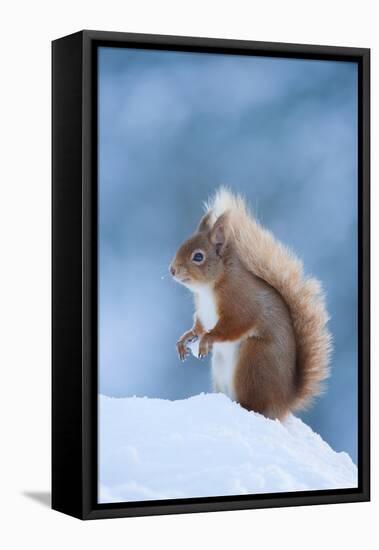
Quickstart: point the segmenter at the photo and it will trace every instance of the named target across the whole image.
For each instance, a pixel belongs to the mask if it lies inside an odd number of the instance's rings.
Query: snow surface
[[[99,436],[99,502],[109,502],[264,493],[357,487],[357,469],[346,452],[337,453],[319,436],[298,418],[290,416],[284,424],[246,410],[222,394],[201,394],[188,399],[174,401],[136,397],[126,398],[114,398],[99,396],[100,427]]]

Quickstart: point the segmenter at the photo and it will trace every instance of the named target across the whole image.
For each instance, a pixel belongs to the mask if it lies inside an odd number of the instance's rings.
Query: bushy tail
[[[280,293],[289,308],[295,333],[297,356],[296,370],[297,374],[297,395],[292,408],[296,410],[306,407],[313,397],[321,393],[323,381],[328,377],[331,348],[331,336],[327,328],[328,316],[321,286],[318,280],[305,276],[302,263],[290,250],[275,239],[272,233],[262,227],[249,212],[244,199],[240,196],[233,195],[228,189],[221,188],[205,206],[207,211],[212,210],[214,221],[223,213],[228,211],[232,232],[239,256],[247,269],[268,283]]]

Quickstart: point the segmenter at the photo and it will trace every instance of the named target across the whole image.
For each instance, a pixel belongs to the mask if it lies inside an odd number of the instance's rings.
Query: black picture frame
[[[370,165],[370,49],[307,45],[94,31],[86,30],[55,40],[52,44],[52,155],[53,159],[52,176],[53,243],[52,290],[52,508],[81,519],[88,519],[289,506],[365,501],[370,500],[370,258],[370,209],[369,205]],[[108,46],[294,58],[354,61],[358,63],[359,92],[358,97],[358,263],[359,267],[358,348],[358,488],[304,492],[200,498],[108,504],[97,504],[97,106],[97,47]]]

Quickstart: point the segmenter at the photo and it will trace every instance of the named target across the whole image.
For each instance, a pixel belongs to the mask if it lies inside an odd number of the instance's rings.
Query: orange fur
[[[329,376],[329,361],[331,350],[331,336],[327,328],[328,315],[320,282],[304,275],[302,262],[290,250],[275,239],[272,233],[262,227],[249,212],[242,197],[234,195],[226,189],[220,189],[211,202],[206,205],[207,212],[211,211],[215,219],[227,211],[230,217],[230,224],[237,253],[247,269],[276,289],[283,298],[289,309],[295,335],[296,347],[296,367],[297,387],[296,396],[291,408],[296,409],[303,408],[309,404],[311,399],[323,390],[322,382]]]
[[[177,345],[180,358],[184,359],[188,351],[188,341],[199,338],[199,356],[203,357],[213,350],[212,365],[215,391],[224,391],[246,408],[272,417],[283,418],[289,411],[305,407],[321,389],[321,382],[327,377],[331,340],[326,324],[328,319],[319,282],[304,276],[301,262],[254,219],[248,211],[242,198],[222,188],[206,206],[206,213],[201,220],[196,233],[180,247],[170,267],[173,276],[195,293],[196,311],[193,328],[181,337]],[[200,262],[193,258],[197,251],[201,253]]]

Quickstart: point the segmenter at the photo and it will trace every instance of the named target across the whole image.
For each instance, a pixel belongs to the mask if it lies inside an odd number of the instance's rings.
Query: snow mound
[[[357,487],[357,468],[346,453],[337,453],[318,435],[299,419],[291,416],[283,423],[270,420],[259,414],[247,411],[222,394],[203,394],[184,400],[174,401],[144,398],[119,398],[99,397],[100,426],[99,437],[99,502],[109,502],[265,493],[343,488]]]

